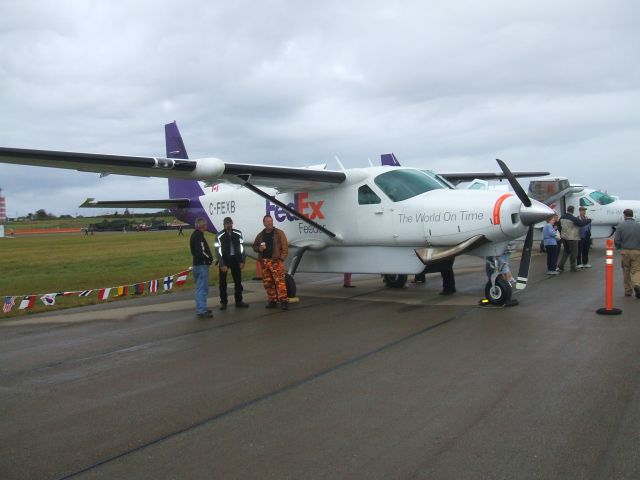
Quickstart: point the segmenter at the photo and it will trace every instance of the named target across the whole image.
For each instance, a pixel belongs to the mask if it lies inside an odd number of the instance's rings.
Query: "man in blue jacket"
[[[591,244],[591,223],[580,227],[580,237],[577,254],[577,268],[591,268],[589,261],[589,252]],[[586,211],[586,207],[580,205],[579,210],[579,219],[583,221],[587,220]]]
[[[243,289],[241,278],[241,271],[244,267],[246,257],[243,244],[243,239],[241,231],[233,228],[233,221],[231,217],[226,217],[223,222],[224,229],[217,234],[216,249],[219,271],[220,310],[226,310],[228,301],[227,288],[227,272],[230,271],[234,282],[235,307],[245,308],[249,305],[243,301],[242,293]]]

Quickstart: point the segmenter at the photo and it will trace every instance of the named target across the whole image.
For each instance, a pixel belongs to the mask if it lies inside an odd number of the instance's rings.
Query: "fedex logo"
[[[294,194],[294,202],[287,205],[292,208],[302,213],[307,218],[311,220],[318,220],[326,218],[321,210],[325,200],[319,200],[318,202],[308,201],[308,192],[300,192]],[[274,219],[279,222],[282,222],[286,220],[293,221],[297,219],[297,217],[286,211],[281,207],[266,200],[266,214],[270,215],[273,214]]]

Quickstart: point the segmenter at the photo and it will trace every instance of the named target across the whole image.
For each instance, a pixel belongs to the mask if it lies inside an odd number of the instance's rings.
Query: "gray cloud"
[[[632,1],[443,2],[334,1],[318,3],[283,1],[250,2],[186,1],[179,4],[160,1],[106,2],[28,0],[0,3],[0,146],[149,155],[164,154],[163,124],[177,119],[191,157],[215,155],[230,161],[297,165],[330,163],[336,154],[348,166],[361,166],[385,152],[394,151],[404,164],[443,170],[496,170],[495,157],[504,158],[514,169],[541,169],[630,198],[640,198],[634,168],[638,161],[640,130],[640,67],[635,59],[640,46],[640,33],[637,28],[640,5]],[[165,181],[111,176],[101,180],[94,174],[0,165],[0,187],[6,191],[9,215],[29,213],[42,208],[57,214],[74,213],[84,198],[160,198],[167,195]]]

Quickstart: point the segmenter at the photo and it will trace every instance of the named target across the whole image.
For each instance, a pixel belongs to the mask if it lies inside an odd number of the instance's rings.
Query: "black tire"
[[[285,276],[285,280],[287,292],[287,296],[290,298],[296,296],[297,290],[296,284],[294,279],[291,275],[286,273]]]
[[[496,280],[494,289],[489,279],[485,287],[485,298],[488,299],[491,304],[496,305],[503,305],[511,299],[512,291],[510,284],[500,275]]]
[[[391,288],[402,288],[407,284],[408,275],[400,274],[383,274],[383,280],[386,285]]]

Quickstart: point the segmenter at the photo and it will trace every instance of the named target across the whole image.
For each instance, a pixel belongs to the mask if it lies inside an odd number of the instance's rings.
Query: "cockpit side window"
[[[362,205],[373,204],[377,204],[381,203],[381,198],[366,184],[359,187],[358,192],[358,204]]]
[[[580,206],[588,207],[593,205],[593,202],[588,199],[589,198],[583,197],[581,198],[580,199]]]
[[[611,203],[615,201],[615,199],[605,193],[599,191],[595,191],[589,194],[589,195],[593,200],[601,205],[606,205]]]
[[[419,170],[407,169],[401,170],[395,170],[383,173],[377,176],[374,181],[379,188],[394,202],[402,201],[432,190],[446,188],[434,178]]]

